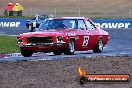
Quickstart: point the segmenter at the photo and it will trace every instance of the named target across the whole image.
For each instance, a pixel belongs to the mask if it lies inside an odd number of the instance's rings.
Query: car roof
[[[56,18],[51,18],[54,19],[86,19],[86,17],[54,17]]]

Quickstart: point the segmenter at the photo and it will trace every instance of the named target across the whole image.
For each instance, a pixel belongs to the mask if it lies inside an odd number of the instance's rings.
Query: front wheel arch
[[[75,51],[75,39],[70,39],[66,48],[64,52],[64,54],[69,55],[73,55]]]

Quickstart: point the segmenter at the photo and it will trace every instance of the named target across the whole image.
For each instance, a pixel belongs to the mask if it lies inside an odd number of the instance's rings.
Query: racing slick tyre
[[[60,50],[55,50],[57,51],[53,51],[54,55],[61,55],[63,52]]]
[[[32,57],[33,51],[21,50],[21,54],[25,57],[30,57],[31,55]]]
[[[97,44],[96,45],[94,50],[92,51],[95,53],[101,53],[103,50],[104,45],[103,44],[103,40],[101,39],[99,39]]]
[[[33,32],[34,30],[33,26],[30,24],[28,27],[29,32]]]
[[[70,40],[66,49],[64,52],[65,55],[73,55],[75,51],[75,41],[74,40]]]

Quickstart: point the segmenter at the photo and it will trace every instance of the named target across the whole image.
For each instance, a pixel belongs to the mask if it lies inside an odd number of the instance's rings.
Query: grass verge
[[[20,52],[19,47],[17,45],[16,40],[16,36],[10,36],[4,35],[0,35],[0,53],[13,53]]]

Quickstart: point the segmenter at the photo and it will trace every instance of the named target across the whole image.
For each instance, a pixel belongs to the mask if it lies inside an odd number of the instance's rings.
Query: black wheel
[[[70,40],[66,49],[64,52],[64,54],[69,55],[73,55],[75,51],[75,41],[74,40]]]
[[[32,57],[33,51],[21,50],[21,54],[25,57],[30,57],[31,55]]]
[[[103,40],[101,39],[99,39],[97,44],[96,45],[94,50],[92,51],[95,53],[101,53],[103,50],[104,45],[103,44]]]
[[[55,50],[57,51],[53,51],[54,55],[61,55],[63,53],[62,50]]]
[[[28,27],[29,32],[33,32],[34,30],[32,25],[30,24]]]

